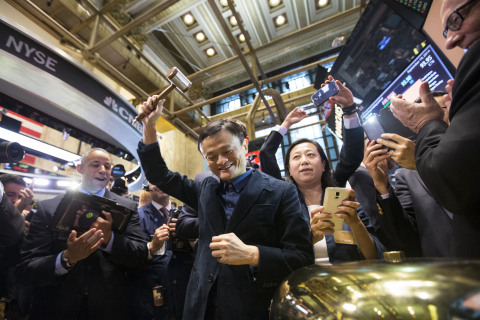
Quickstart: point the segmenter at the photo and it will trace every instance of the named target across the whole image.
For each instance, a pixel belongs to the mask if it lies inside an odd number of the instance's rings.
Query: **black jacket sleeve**
[[[6,247],[18,244],[22,241],[24,234],[25,225],[25,221],[23,217],[16,207],[12,204],[9,198],[4,194],[0,203],[0,247]]]

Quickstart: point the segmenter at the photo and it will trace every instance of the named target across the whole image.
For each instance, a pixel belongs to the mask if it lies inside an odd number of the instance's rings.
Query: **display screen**
[[[408,22],[398,13],[382,1],[376,0],[371,0],[354,29],[350,37],[331,70],[331,74],[338,80],[345,83],[352,92],[358,103],[364,108],[370,105],[415,58],[427,43],[425,36]]]
[[[381,94],[372,104],[362,112],[361,119],[365,120],[373,114],[378,114],[380,110],[390,105],[390,97],[393,93],[398,94],[402,94],[405,100],[412,102],[419,97],[419,86],[424,81],[429,81],[430,91],[444,91],[447,80],[454,78],[431,45],[427,45],[424,49],[412,62]]]
[[[423,16],[427,16],[429,6],[431,1],[429,0],[395,0],[396,2],[401,4],[414,11]]]

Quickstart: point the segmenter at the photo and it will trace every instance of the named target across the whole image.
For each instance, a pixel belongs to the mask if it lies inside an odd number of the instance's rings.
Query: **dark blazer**
[[[478,244],[480,237],[480,210],[477,203],[478,193],[478,183],[480,179],[480,173],[478,169],[480,162],[480,126],[478,122],[480,118],[480,58],[480,41],[476,41],[470,48],[461,61],[458,67],[453,88],[453,100],[449,111],[450,127],[440,120],[431,121],[422,127],[418,135],[415,152],[417,169],[423,181],[434,197],[441,205],[454,214],[452,222],[453,242],[453,255],[459,257],[480,258],[480,248]]]
[[[401,210],[401,205],[396,197],[392,197],[386,200],[382,199],[375,188],[373,180],[365,167],[360,166],[349,179],[349,183],[354,190],[358,201],[367,213],[376,235],[389,251],[404,251],[407,257],[418,257],[422,256],[420,245],[420,241],[416,227],[411,217]],[[394,194],[394,190],[391,186],[390,194]],[[401,212],[396,212],[399,207]]]
[[[14,245],[19,244],[22,240],[24,235],[25,225],[25,221],[22,215],[18,210],[11,202],[9,198],[3,193],[2,199],[0,203],[0,248]]]
[[[193,252],[173,252],[169,248],[164,255],[153,256],[146,266],[136,272],[132,277],[132,290],[131,290],[135,319],[141,320],[146,319],[153,320],[168,319],[172,317],[178,319],[182,319],[186,290],[193,262]],[[151,201],[138,209],[140,221],[146,241],[151,241],[151,237],[157,228],[168,222],[160,212],[155,207]],[[159,285],[163,287],[164,298],[164,302],[163,306],[154,306],[152,288]]]
[[[59,196],[52,199],[41,201],[31,223],[30,228],[22,248],[21,260],[17,268],[17,274],[20,279],[27,284],[35,287],[30,319],[69,319],[80,314],[87,315],[89,319],[132,319],[132,315],[128,295],[128,284],[126,274],[130,269],[144,265],[147,261],[147,249],[139,222],[138,214],[133,215],[124,233],[114,233],[112,250],[110,254],[98,249],[85,259],[80,261],[66,274],[59,276],[55,276],[55,266],[57,255],[66,248],[66,236],[56,237],[51,230],[51,220],[63,196]],[[136,210],[136,203],[106,190],[105,197],[111,199],[124,206]]]
[[[440,206],[437,201],[433,198],[420,177],[417,171],[400,168],[395,173],[396,182],[395,187],[395,194],[398,198],[403,208],[414,223],[419,234],[422,251],[424,257],[446,257],[451,255],[452,231],[451,225],[452,219],[452,213]]]
[[[200,183],[189,179],[185,176],[169,171],[160,154],[158,144],[146,146],[140,143],[138,153],[148,180],[169,194],[183,201],[198,211],[199,223],[199,236],[196,259],[192,271],[188,288],[184,312],[184,319],[204,319],[209,295],[213,285],[216,284],[219,319],[267,319],[270,302],[274,292],[283,279],[294,270],[313,263],[311,237],[307,223],[301,217],[301,208],[296,189],[293,185],[273,178],[255,169],[241,194],[228,225],[218,191],[224,186],[211,176]],[[255,268],[245,265],[238,266],[222,264],[212,257],[209,245],[213,236],[234,232],[245,244],[258,246],[259,252],[259,266]]]
[[[187,204],[183,204],[176,226],[176,233],[179,238],[184,239],[194,239],[198,238],[198,214],[196,210],[191,207]],[[213,174],[210,170],[198,174],[195,176],[194,181],[200,182],[208,177],[212,177],[219,181],[220,179]]]

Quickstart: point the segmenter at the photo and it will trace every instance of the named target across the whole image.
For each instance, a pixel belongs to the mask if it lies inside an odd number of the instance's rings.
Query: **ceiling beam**
[[[224,19],[222,14],[218,8],[215,0],[208,0],[209,3],[214,13],[217,17],[218,21],[224,30],[225,33],[229,39],[231,45],[234,49],[238,56],[253,84],[260,96],[269,113],[272,120],[276,125],[278,123],[276,118],[273,112],[269,106],[267,101],[257,80],[244,56],[240,47],[237,42],[235,37],[226,23]],[[229,4],[232,0],[228,0]]]
[[[179,1],[180,0],[168,0],[168,1],[158,4],[150,10],[149,10],[142,14],[132,21],[117,31],[109,37],[103,39],[98,42],[92,47],[88,50],[95,52],[126,34],[133,29],[139,26],[151,18],[165,10]]]

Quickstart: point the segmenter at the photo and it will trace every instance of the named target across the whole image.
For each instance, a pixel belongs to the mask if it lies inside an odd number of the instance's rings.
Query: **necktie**
[[[165,207],[161,207],[160,210],[160,211],[162,214],[165,220],[165,222],[163,223],[167,224],[169,220],[169,212]]]

